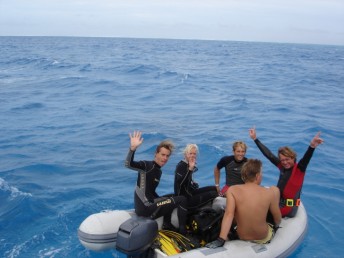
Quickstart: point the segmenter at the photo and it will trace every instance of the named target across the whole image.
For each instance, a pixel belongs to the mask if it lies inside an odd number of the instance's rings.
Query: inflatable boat
[[[162,226],[163,218],[159,218],[154,220],[137,216],[133,210],[108,210],[88,216],[80,225],[78,231],[78,239],[85,248],[95,251],[104,251],[112,249],[116,249],[130,257],[138,256],[150,247]],[[262,245],[247,241],[238,240],[226,241],[223,247],[212,249],[205,247],[201,247],[169,256],[157,248],[154,251],[154,257],[159,258],[165,257],[196,258],[205,257],[209,258],[234,257],[264,257],[268,258],[275,257],[286,257],[292,254],[302,242],[306,234],[308,225],[306,210],[301,201],[297,214],[294,218],[283,218],[279,228],[271,242],[272,243]],[[213,201],[212,208],[215,210],[224,209],[225,200],[220,196]],[[176,211],[175,209],[172,214],[172,224],[178,227],[178,223]]]

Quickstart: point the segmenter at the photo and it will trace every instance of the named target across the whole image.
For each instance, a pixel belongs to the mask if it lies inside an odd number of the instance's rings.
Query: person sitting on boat
[[[242,168],[241,173],[244,183],[243,185],[236,185],[229,188],[226,194],[226,204],[225,213],[222,222],[219,238],[205,245],[209,248],[214,248],[223,246],[228,237],[232,225],[235,220],[237,239],[252,241],[259,244],[266,244],[270,242],[275,234],[275,230],[279,225],[281,221],[281,213],[279,209],[279,190],[275,185],[268,188],[260,186],[262,179],[262,161],[255,159],[248,159]],[[274,225],[269,224],[266,222],[266,218],[268,211],[273,215]]]
[[[266,146],[261,143],[257,136],[255,126],[249,130],[249,134],[265,157],[279,169],[280,174],[277,186],[280,190],[280,208],[283,217],[293,217],[296,215],[300,201],[300,197],[306,169],[309,163],[314,151],[317,146],[323,143],[323,139],[320,138],[320,132],[317,133],[311,141],[309,146],[302,159],[298,163],[296,160],[297,154],[293,149],[287,146],[278,148],[278,157],[273,154]]]
[[[136,185],[134,198],[135,210],[137,215],[145,217],[150,217],[154,219],[164,215],[164,223],[163,227],[169,228],[173,228],[171,221],[171,216],[174,209],[177,208],[177,212],[179,223],[179,231],[182,235],[186,233],[187,205],[187,199],[183,196],[159,196],[156,192],[156,188],[158,187],[162,173],[161,168],[167,163],[174,148],[173,142],[166,140],[161,142],[156,149],[154,161],[134,161],[134,156],[136,149],[143,143],[142,133],[139,131],[134,131],[133,134],[129,134],[130,140],[130,148],[126,157],[125,166],[130,169],[138,171],[137,185]]]
[[[220,196],[224,196],[226,192],[230,186],[240,184],[244,184],[244,183],[241,177],[241,169],[243,165],[247,160],[245,156],[247,148],[247,146],[242,140],[234,142],[232,147],[233,155],[227,156],[222,157],[214,168],[214,173],[215,185]],[[220,170],[225,167],[226,175],[226,183],[224,187],[220,190]]]
[[[188,210],[194,210],[208,203],[214,199],[219,195],[215,186],[208,186],[199,188],[198,183],[193,180],[193,175],[198,169],[196,163],[197,156],[199,149],[196,144],[187,144],[184,150],[184,160],[181,160],[177,165],[175,170],[174,191],[176,196],[186,196],[188,203]]]

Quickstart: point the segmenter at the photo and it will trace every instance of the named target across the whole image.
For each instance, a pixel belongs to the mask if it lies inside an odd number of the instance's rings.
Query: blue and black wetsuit
[[[194,182],[192,178],[194,172],[198,170],[196,166],[193,171],[189,171],[189,166],[187,162],[182,160],[177,164],[175,172],[174,189],[176,196],[186,196],[188,203],[188,210],[192,210],[201,206],[215,199],[218,195],[217,191],[215,186],[208,186],[199,188],[197,183]]]
[[[135,151],[129,150],[125,163],[125,167],[138,171],[137,184],[135,190],[134,199],[135,211],[138,216],[150,217],[154,219],[164,215],[164,222],[171,225],[171,217],[172,211],[177,207],[180,232],[185,232],[185,228],[187,216],[187,201],[185,197],[181,196],[176,197],[170,196],[160,196],[155,192],[158,185],[162,174],[161,167],[154,161],[134,161],[134,157]]]
[[[244,182],[241,177],[241,169],[243,165],[247,160],[246,156],[240,161],[236,161],[233,154],[230,156],[223,156],[217,164],[217,168],[220,170],[224,167],[225,167],[226,175],[226,185],[229,186],[240,184],[244,184]]]

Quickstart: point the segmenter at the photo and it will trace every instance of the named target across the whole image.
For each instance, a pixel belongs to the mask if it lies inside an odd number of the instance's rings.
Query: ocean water
[[[216,41],[105,38],[32,37],[0,37],[0,257],[125,257],[115,250],[99,253],[86,250],[78,241],[77,228],[88,215],[107,209],[129,209],[133,207],[133,192],[137,174],[123,166],[129,143],[128,133],[134,130],[143,130],[144,142],[136,154],[137,159],[152,159],[156,144],[166,138],[173,140],[177,148],[166,166],[158,190],[160,194],[172,193],[174,167],[182,157],[182,149],[188,143],[198,143],[200,150],[196,180],[202,186],[213,184],[213,168],[221,156],[231,154],[231,144],[236,140],[244,140],[249,146],[247,157],[262,158],[264,166],[264,185],[275,185],[278,178],[278,171],[264,158],[248,135],[248,128],[256,126],[258,136],[274,153],[281,145],[290,145],[302,157],[312,137],[320,130],[325,143],[317,148],[307,170],[302,197],[309,219],[309,229],[304,241],[291,257],[343,257],[343,245],[344,175],[343,171],[344,107],[344,46],[336,46]]]

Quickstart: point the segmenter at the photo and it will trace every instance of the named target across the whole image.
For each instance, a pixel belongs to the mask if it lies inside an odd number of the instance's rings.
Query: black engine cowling
[[[127,254],[129,256],[137,256],[145,252],[151,245],[156,237],[158,233],[158,225],[156,221],[149,218],[140,217],[136,217],[128,220],[122,223],[117,234],[117,238],[116,249],[123,253]]]

